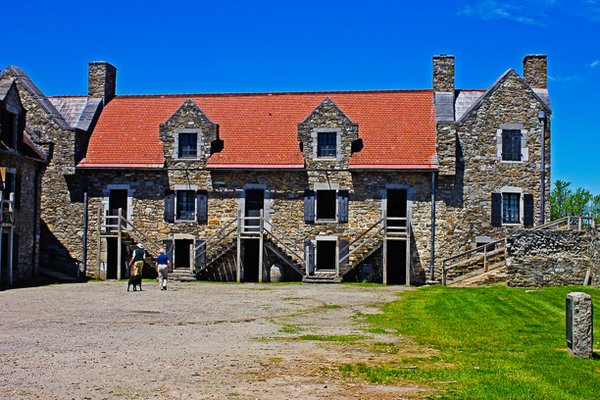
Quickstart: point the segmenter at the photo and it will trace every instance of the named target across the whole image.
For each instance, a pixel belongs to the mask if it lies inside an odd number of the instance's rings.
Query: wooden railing
[[[10,193],[9,199],[1,200],[0,203],[0,223],[7,225],[14,225],[15,221],[14,220],[14,193]]]
[[[454,265],[446,266],[447,263],[467,257],[472,257],[476,254],[480,256],[483,252],[483,268],[486,273],[488,270],[488,257],[489,253],[498,254],[505,251],[506,245],[506,238],[487,243],[483,245],[442,260],[442,282],[445,287],[446,285],[448,271],[457,268],[462,264],[456,261]]]
[[[458,254],[442,260],[442,282],[445,287],[446,285],[448,271],[460,266],[460,262],[456,263],[455,261],[461,258],[483,252],[484,272],[487,272],[488,265],[487,258],[492,251],[496,254],[505,251],[506,245],[504,238]],[[586,229],[596,229],[595,218],[588,216],[568,216],[542,225],[531,228],[528,230],[576,230],[580,231]],[[451,262],[455,262],[454,265],[446,266]]]
[[[580,231],[586,228],[596,229],[596,226],[594,218],[589,216],[568,216],[530,229],[533,230],[561,230],[565,229],[570,230],[578,230]]]
[[[380,234],[383,234],[384,238],[397,240],[408,239],[410,235],[410,225],[411,215],[405,217],[388,217],[387,215],[381,218],[365,231],[354,239],[350,243],[339,250],[339,254],[346,254],[340,258],[339,263],[340,269],[346,268],[342,275],[348,272],[357,265],[365,259],[363,258],[356,260],[351,266],[349,261],[351,256],[358,251],[364,250],[369,243]],[[348,250],[354,246],[352,251]]]
[[[213,253],[218,253],[218,250],[222,247],[221,243],[228,238],[230,238],[233,240],[230,235],[238,229],[237,225],[232,227],[231,226],[239,220],[236,218],[229,222],[215,233],[208,238],[198,246],[194,250],[195,257],[194,258],[194,264],[197,264],[199,258],[204,257],[205,261],[203,262],[202,268],[206,267],[212,260],[208,260],[206,256]]]
[[[102,210],[98,209],[98,215],[99,221],[102,221],[99,227],[99,231],[106,233],[112,233],[120,236],[124,231],[133,239],[139,243],[141,243],[145,246],[145,250],[157,258],[160,253],[162,246],[156,243],[135,226],[126,218],[122,216],[122,209],[119,207],[117,215],[102,215]]]

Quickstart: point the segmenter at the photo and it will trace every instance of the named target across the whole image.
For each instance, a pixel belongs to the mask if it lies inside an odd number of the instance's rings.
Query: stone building
[[[2,80],[0,84],[0,231],[0,286],[12,285],[16,281],[36,276],[38,272],[40,219],[40,196],[41,178],[45,165],[45,153],[32,142],[29,131],[25,129],[26,111],[22,105],[16,85],[10,80]]]
[[[486,90],[461,90],[454,87],[454,56],[438,56],[433,59],[433,89],[423,90],[116,96],[116,69],[107,63],[90,63],[88,96],[49,98],[23,95],[27,85],[19,87],[28,110],[35,109],[39,119],[28,119],[28,124],[46,127],[39,139],[55,146],[42,191],[42,216],[47,242],[85,264],[86,274],[110,279],[127,276],[126,262],[132,242],[143,242],[151,256],[166,247],[181,278],[216,280],[267,281],[271,270],[282,269],[285,279],[318,282],[366,279],[392,284],[421,284],[430,278],[437,279],[441,259],[480,243],[502,237],[507,231],[539,224],[549,215],[550,155],[550,108],[546,80],[546,55],[529,55],[523,59],[523,78],[511,68]]]

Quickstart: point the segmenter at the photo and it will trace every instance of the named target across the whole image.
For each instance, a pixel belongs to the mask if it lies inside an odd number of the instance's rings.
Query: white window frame
[[[331,183],[315,183],[314,188],[315,194],[314,217],[314,222],[315,224],[319,223],[323,224],[332,223],[337,223],[339,220],[339,208],[338,193],[340,189],[339,184]],[[335,191],[334,205],[335,203],[335,214],[334,219],[318,219],[318,202],[319,197],[318,192],[320,191]]]
[[[174,190],[175,194],[174,209],[174,214],[175,212],[174,218],[175,222],[192,222],[197,220],[197,211],[198,213],[197,207],[196,194],[198,189],[198,185],[175,185]],[[191,191],[195,193],[193,199],[194,217],[190,219],[188,218],[182,219],[178,217],[178,202],[179,192],[185,192]]]
[[[342,161],[341,147],[342,133],[342,128],[316,128],[311,132],[312,146],[312,156],[314,160],[323,161]],[[318,156],[318,133],[336,133],[336,156]]]
[[[173,158],[178,160],[187,161],[196,161],[202,159],[203,138],[201,129],[176,129],[175,131],[173,149]],[[196,157],[181,157],[179,153],[179,149],[180,137],[181,134],[196,134],[197,142]]]
[[[514,164],[518,164],[530,161],[529,160],[529,152],[527,147],[527,143],[528,131],[524,129],[522,124],[501,124],[499,128],[496,132],[496,140],[497,152],[496,159],[501,163]],[[517,161],[509,160],[502,160],[502,135],[504,130],[519,130],[521,133],[521,160]]]
[[[519,226],[523,226],[524,216],[524,206],[523,189],[519,187],[514,187],[506,186],[500,190],[502,197],[502,208],[501,212],[502,222],[502,226],[512,226],[514,227]],[[503,217],[504,217],[504,194],[519,194],[519,222],[511,223],[513,222],[505,222]]]

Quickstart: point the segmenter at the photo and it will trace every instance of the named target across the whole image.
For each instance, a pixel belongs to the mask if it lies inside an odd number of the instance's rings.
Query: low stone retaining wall
[[[592,271],[593,277],[591,283],[598,287],[599,281],[599,264],[598,257],[593,256],[599,254],[597,233],[582,231],[534,231],[528,230],[513,233],[507,237],[506,262],[507,282],[508,286],[517,287],[583,285],[588,270]]]

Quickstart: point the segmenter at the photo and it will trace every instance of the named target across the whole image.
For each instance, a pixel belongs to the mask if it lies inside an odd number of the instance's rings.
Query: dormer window
[[[317,153],[318,157],[336,157],[336,140],[337,132],[318,132],[318,149]]]
[[[198,152],[198,133],[179,133],[179,149],[178,154],[179,158],[197,158]]]

